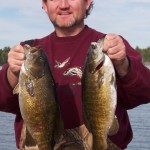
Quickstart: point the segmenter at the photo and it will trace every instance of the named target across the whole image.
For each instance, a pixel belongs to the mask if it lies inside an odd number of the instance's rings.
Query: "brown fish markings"
[[[118,123],[116,118],[115,117],[116,104],[117,102],[116,88],[115,71],[112,63],[108,56],[103,53],[102,51],[103,39],[101,39],[96,43],[97,42],[92,42],[90,47],[85,66],[83,73],[82,81],[83,107],[83,112],[85,120],[85,123],[88,129],[92,132],[93,136],[93,150],[103,150],[107,149],[107,138],[108,134],[115,134],[118,130]]]
[[[34,47],[28,48],[24,46],[25,53],[26,55],[26,59],[23,64],[20,73],[18,87],[14,88],[14,93],[19,93],[19,102],[21,114],[29,132],[37,144],[39,148],[39,150],[53,150],[53,143],[54,129],[57,110],[57,107],[55,97],[54,85],[52,76],[46,58],[43,53],[43,51],[41,47]]]

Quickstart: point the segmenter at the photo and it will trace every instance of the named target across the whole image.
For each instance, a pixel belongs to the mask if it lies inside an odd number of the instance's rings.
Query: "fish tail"
[[[107,148],[107,138],[105,137],[99,137],[97,138],[93,138],[96,140],[93,140],[93,150],[106,150]]]

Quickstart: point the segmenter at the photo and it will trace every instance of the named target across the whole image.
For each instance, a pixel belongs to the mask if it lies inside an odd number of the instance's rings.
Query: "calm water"
[[[132,125],[134,136],[133,140],[132,141],[129,145],[127,149],[128,150],[150,150],[150,104],[146,104],[148,105],[142,105],[132,110],[128,111],[129,112],[130,120]],[[0,112],[0,150],[16,150],[14,132],[14,120],[15,116],[11,114]]]

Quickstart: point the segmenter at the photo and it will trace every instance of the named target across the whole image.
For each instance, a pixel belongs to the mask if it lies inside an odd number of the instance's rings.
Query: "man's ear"
[[[88,7],[89,8],[92,1],[93,0],[86,0],[86,8],[88,11]]]
[[[46,14],[47,12],[47,6],[45,1],[43,0],[42,1],[42,9],[45,10]]]

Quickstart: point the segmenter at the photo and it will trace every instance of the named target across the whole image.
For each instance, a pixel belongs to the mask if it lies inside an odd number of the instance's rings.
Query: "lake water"
[[[147,105],[142,105],[138,107],[128,111],[131,123],[133,129],[134,137],[132,141],[129,145],[127,149],[128,150],[150,150],[150,104],[145,104]],[[15,146],[14,127],[14,120],[15,116],[11,114],[0,112],[0,150],[17,150],[16,146]]]

